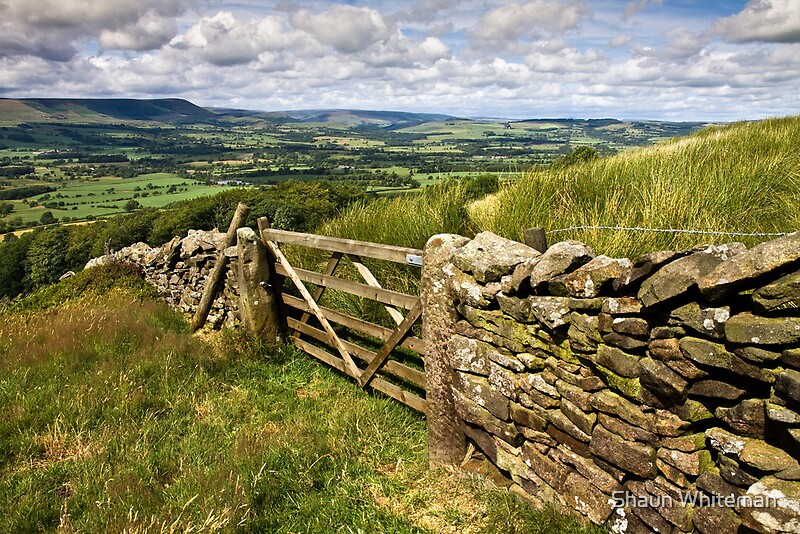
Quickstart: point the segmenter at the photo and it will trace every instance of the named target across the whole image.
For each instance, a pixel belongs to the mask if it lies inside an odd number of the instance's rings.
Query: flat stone
[[[558,380],[555,385],[558,392],[564,399],[567,399],[574,404],[580,409],[585,412],[593,410],[589,401],[591,394],[582,388],[563,380]]]
[[[529,275],[530,285],[534,289],[545,283],[578,267],[587,263],[595,257],[594,251],[584,244],[576,241],[563,241],[550,246],[538,259],[533,266]]]
[[[789,409],[788,408],[771,403],[766,403],[766,415],[769,420],[789,425],[796,425],[800,424],[800,413]]]
[[[521,458],[525,465],[531,469],[551,487],[557,491],[561,491],[566,478],[570,471],[568,467],[542,454],[531,444],[527,442],[522,445]]]
[[[689,453],[665,448],[658,449],[657,457],[667,463],[675,467],[685,474],[692,476],[697,476],[714,464],[713,463],[710,452],[705,449]]]
[[[552,329],[568,324],[571,311],[569,307],[569,299],[564,297],[533,296],[523,299],[505,296],[501,293],[497,298],[501,309],[507,314],[524,323],[538,322]]]
[[[598,297],[601,293],[602,289],[624,273],[631,265],[627,258],[616,259],[605,256],[598,256],[569,274],[559,276],[551,280],[547,285],[553,295],[589,298]]]
[[[664,476],[666,479],[683,488],[688,488],[692,485],[685,474],[677,468],[665,462],[658,457],[656,460],[656,465],[660,476]]]
[[[614,332],[627,335],[645,337],[649,336],[650,326],[646,320],[634,317],[617,317],[612,320],[611,327]]]
[[[706,435],[703,433],[695,433],[676,437],[666,438],[662,439],[662,445],[669,449],[673,449],[685,452],[695,452],[705,448],[706,442]]]
[[[722,245],[713,245],[667,264],[643,282],[638,293],[638,297],[647,308],[672,299],[686,293],[689,289],[697,286],[698,280],[715,269],[720,263],[746,250],[743,244],[737,243]]]
[[[729,483],[720,475],[719,470],[714,467],[702,473],[698,478],[696,482],[698,487],[709,494],[721,497],[739,497],[745,493],[742,489]]]
[[[506,293],[512,295],[529,288],[530,275],[533,270],[534,266],[538,263],[541,256],[534,258],[525,260],[516,266],[511,274],[503,277],[500,287]]]
[[[733,350],[734,353],[741,358],[754,363],[759,364],[775,361],[781,357],[781,353],[764,349],[760,347],[748,346],[750,347],[739,347]]]
[[[673,338],[665,339],[651,339],[648,345],[648,353],[653,357],[663,362],[669,367],[685,378],[692,380],[696,380],[708,376],[707,372],[698,368],[693,362],[686,357],[680,347],[680,340]]]
[[[793,349],[788,349],[783,351],[781,355],[781,361],[785,364],[798,370],[800,370],[800,348],[795,348]]]
[[[513,421],[519,424],[536,431],[543,432],[547,425],[547,421],[543,418],[539,416],[536,412],[516,403],[510,403],[510,416]]]
[[[516,359],[521,362],[524,366],[524,370],[533,371],[541,371],[544,367],[545,358],[526,352],[522,352],[515,355]]]
[[[528,246],[499,236],[490,232],[480,232],[475,238],[465,245],[456,249],[452,257],[452,263],[461,270],[467,273],[472,273],[477,281],[483,283],[499,280],[501,276],[510,274],[517,265],[527,260],[539,257],[540,253]]]
[[[517,381],[519,386],[527,393],[538,392],[546,395],[557,400],[560,396],[556,388],[545,381],[541,373],[534,374],[530,373],[518,377]]]
[[[717,462],[719,466],[720,475],[728,482],[738,487],[742,487],[746,488],[755,483],[758,479],[754,476],[743,469],[738,462],[721,453],[717,458]]]
[[[630,350],[642,348],[646,347],[648,345],[647,341],[618,333],[619,332],[614,332],[605,334],[601,337],[605,342],[624,349]]]
[[[588,480],[595,487],[607,495],[617,491],[621,490],[621,486],[615,478],[600,467],[591,460],[574,453],[568,449],[556,447],[549,451],[548,456],[554,460],[572,467]]]
[[[547,428],[547,433],[555,439],[559,444],[559,446],[564,446],[571,450],[577,454],[586,457],[591,457],[591,452],[587,443],[577,439],[565,432],[555,425],[549,425]]]
[[[727,382],[712,380],[703,380],[693,383],[689,391],[689,395],[713,399],[736,400],[742,397],[746,392],[745,390],[737,387]]]
[[[659,440],[658,436],[651,432],[630,424],[616,417],[602,413],[598,413],[598,422],[611,432],[629,441],[637,441],[654,446],[658,444]]]
[[[489,368],[488,382],[490,387],[497,392],[512,400],[516,400],[516,375],[507,369],[491,361]]]
[[[764,472],[778,472],[796,467],[799,463],[794,458],[784,451],[761,440],[738,436],[719,428],[710,428],[706,433],[711,447],[721,453],[737,458],[743,463]]]
[[[715,415],[729,426],[733,430],[737,433],[744,436],[758,438],[763,438],[765,430],[765,401],[762,399],[746,399],[735,406],[730,408],[720,407],[715,411]]]
[[[495,282],[490,282],[482,286],[481,293],[482,297],[488,301],[494,300],[497,294],[502,291],[501,283]]]
[[[639,364],[639,357],[627,353],[617,348],[604,344],[597,346],[597,351],[594,362],[612,370],[621,376],[632,378],[638,376]]]
[[[752,299],[758,311],[771,312],[787,309],[794,309],[800,307],[800,271],[785,276],[760,288],[753,293]]]
[[[505,421],[509,420],[509,398],[503,395],[491,386],[487,378],[480,376],[471,375],[464,373],[456,373],[456,379],[453,387],[455,388],[467,398],[489,411],[493,415],[499,419]]]
[[[602,342],[598,324],[598,317],[573,312],[570,316],[570,326],[568,332],[568,336],[572,346],[588,351],[593,351],[598,342]]]
[[[596,425],[592,434],[590,449],[592,453],[625,471],[644,478],[654,478],[657,473],[655,462],[656,458],[656,450],[652,447],[640,443],[628,441],[608,431],[601,425]]]
[[[693,507],[689,504],[685,505],[681,502],[681,498],[684,492],[678,487],[671,483],[663,477],[658,476],[655,480],[649,480],[645,482],[645,487],[648,493],[665,502],[669,502],[668,499],[672,499],[672,506],[662,506],[658,508],[659,514],[682,532],[689,532],[693,531],[692,522]]]
[[[584,412],[569,400],[562,398],[560,408],[561,412],[576,426],[582,431],[588,435],[592,433],[592,429],[597,419],[597,414],[593,412]]]
[[[712,534],[733,533],[738,532],[741,525],[741,518],[733,509],[722,507],[701,507],[696,509],[693,515],[693,524],[698,531],[703,534]]]
[[[568,474],[563,486],[563,491],[565,499],[569,505],[579,512],[587,517],[596,524],[602,524],[611,516],[612,508],[608,496],[599,491],[590,481],[576,473],[573,472]]]
[[[489,300],[483,296],[483,286],[476,281],[475,277],[465,273],[449,264],[443,270],[448,276],[454,293],[460,301],[470,306],[480,308],[485,308],[489,306]]]
[[[726,370],[767,383],[774,381],[774,376],[765,370],[742,360],[726,350],[724,345],[697,338],[686,337],[680,340],[680,348],[687,357],[697,363],[708,366]]]
[[[582,312],[599,312],[607,299],[602,297],[592,298],[578,298],[570,297],[568,300],[568,305],[571,310]]]
[[[670,324],[683,326],[701,334],[707,335],[714,338],[720,338],[724,337],[724,328],[726,323],[730,317],[730,307],[704,308],[695,302],[691,302],[670,312],[669,320]]]
[[[678,252],[672,251],[656,251],[645,254],[634,259],[630,268],[625,274],[614,281],[614,289],[619,290],[630,287],[652,275],[656,270],[665,264],[678,258],[687,255],[689,251]]]
[[[643,307],[641,301],[632,297],[617,297],[615,298],[609,298],[604,301],[602,308],[602,312],[612,315],[630,315],[640,313]]]
[[[535,409],[557,408],[560,404],[560,399],[551,397],[531,388],[528,392],[517,392],[517,402],[528,408]]]
[[[734,343],[767,345],[782,344],[788,344],[800,342],[800,318],[794,317],[783,317],[771,318],[761,317],[748,313],[742,313],[731,318],[726,325],[725,330],[726,339]]]
[[[489,359],[479,352],[479,347],[490,345],[459,335],[454,335],[447,343],[448,348],[451,355],[451,364],[455,370],[465,371],[474,374],[488,376],[488,365]]]
[[[744,286],[747,282],[776,271],[792,264],[800,259],[800,235],[793,233],[774,240],[762,243],[749,250],[733,256],[702,277],[699,282],[699,286],[704,296],[713,301],[720,299],[732,291]]]
[[[689,385],[687,381],[660,361],[648,357],[643,359],[639,363],[639,368],[638,372],[640,383],[658,397],[663,397],[677,402],[684,398],[687,392]]]
[[[547,419],[554,425],[577,440],[588,444],[592,436],[580,428],[574,423],[560,410],[547,410]]]
[[[786,534],[800,532],[800,482],[785,481],[768,475],[749,487],[746,495],[753,498],[752,506],[745,506],[741,508],[742,520],[744,525],[759,532],[771,534]],[[755,506],[760,501],[771,503],[766,507]]]
[[[627,378],[617,374],[605,367],[600,365],[596,365],[596,371],[604,380],[608,388],[617,392],[638,403],[644,403],[644,389],[641,385],[639,378]]]
[[[680,337],[684,336],[687,333],[683,327],[673,326],[657,326],[652,329],[650,335],[652,340],[668,339]]]
[[[516,446],[521,444],[523,437],[518,428],[512,423],[507,423],[494,416],[488,411],[475,402],[469,399],[458,391],[454,391],[454,398],[456,410],[459,416],[465,421],[475,425],[483,429],[489,433],[500,438],[510,444]]]
[[[590,398],[590,402],[593,407],[599,411],[613,415],[635,426],[651,431],[656,427],[655,415],[651,413],[646,413],[641,410],[640,406],[609,390],[601,390],[592,394]]]
[[[775,393],[780,398],[792,401],[797,404],[800,404],[800,372],[796,371],[792,369],[788,369],[778,374],[775,384]]]

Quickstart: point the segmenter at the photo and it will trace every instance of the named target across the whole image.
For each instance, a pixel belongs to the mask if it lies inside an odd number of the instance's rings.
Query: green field
[[[15,209],[6,219],[21,218],[23,222],[38,221],[44,212],[49,211],[60,220],[66,217],[83,220],[89,217],[103,217],[125,212],[125,203],[134,200],[144,207],[160,208],[177,201],[215,194],[223,190],[224,186],[211,186],[167,173],[156,173],[139,176],[131,179],[107,177],[66,184],[58,188],[57,192],[34,196],[29,199],[40,204],[33,207],[23,201],[11,201]],[[45,207],[43,204],[48,202],[64,202],[64,206],[60,208]],[[47,200],[41,200],[47,195]],[[170,192],[172,186],[175,190]]]

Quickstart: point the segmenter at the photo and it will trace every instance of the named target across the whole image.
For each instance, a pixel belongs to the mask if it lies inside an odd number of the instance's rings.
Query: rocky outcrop
[[[487,233],[455,249],[451,262],[440,270],[445,280],[428,282],[452,289],[455,326],[447,346],[456,414],[464,425],[466,436],[509,477],[512,492],[530,495],[535,502],[554,501],[618,532],[675,532],[728,533],[741,527],[764,533],[800,531],[800,317],[796,306],[800,297],[798,237],[791,235],[747,250],[740,244],[705,246],[685,251],[659,251],[631,260],[596,256],[589,247],[574,241],[555,244],[542,254]]]

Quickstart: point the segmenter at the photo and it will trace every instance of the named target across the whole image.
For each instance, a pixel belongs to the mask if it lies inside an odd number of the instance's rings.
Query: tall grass
[[[565,168],[533,172],[500,192],[470,206],[471,224],[475,230],[488,230],[521,241],[524,229],[537,226],[553,229],[591,225],[753,232],[795,231],[800,225],[800,116],[710,128],[693,135],[646,148]],[[632,255],[653,250],[686,248],[702,243],[740,240],[751,246],[759,239],[619,231],[577,230],[553,235],[550,240],[576,239],[588,243],[600,253],[612,255]]]

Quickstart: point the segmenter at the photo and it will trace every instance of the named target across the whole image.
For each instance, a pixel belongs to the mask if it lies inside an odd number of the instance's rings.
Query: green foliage
[[[118,262],[111,262],[86,270],[80,271],[76,275],[59,282],[45,286],[25,296],[6,303],[1,309],[6,312],[38,312],[65,305],[69,302],[83,299],[89,297],[100,297],[116,290],[122,290],[139,298],[157,298],[157,293],[153,287],[147,283],[138,267],[134,264]],[[162,326],[169,325],[169,320],[157,323]]]
[[[47,231],[38,232],[27,250],[27,256],[30,279],[33,287],[38,287],[55,282],[68,270],[67,257],[69,230],[65,227],[60,227]]]
[[[42,214],[39,220],[40,223],[44,225],[54,224],[58,222],[58,219],[53,215],[52,211],[46,211],[42,213]]]
[[[12,297],[30,290],[32,286],[27,265],[27,252],[36,235],[32,232],[23,234],[18,237],[9,233],[0,244],[0,299]]]
[[[6,216],[10,214],[14,211],[14,206],[13,204],[9,202],[1,201],[0,204],[0,217],[2,217]]]
[[[567,167],[578,164],[590,162],[600,157],[599,154],[595,148],[588,146],[581,146],[568,154],[555,160],[552,164],[554,168],[560,168]]]

